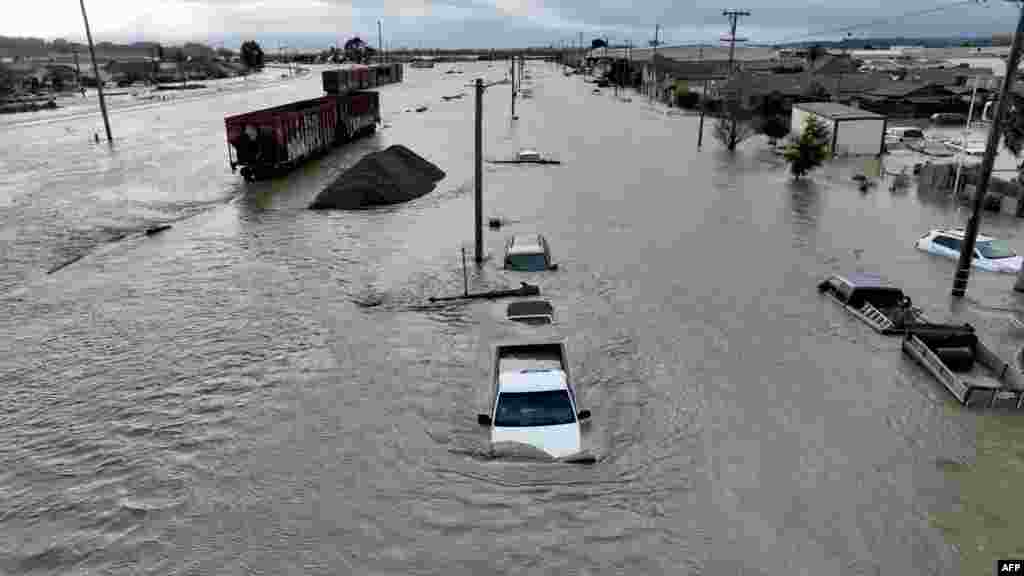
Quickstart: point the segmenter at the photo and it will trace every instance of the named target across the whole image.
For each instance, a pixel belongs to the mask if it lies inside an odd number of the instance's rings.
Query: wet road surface
[[[798,185],[756,140],[729,157],[706,134],[704,150],[695,150],[696,118],[671,115],[637,97],[625,104],[543,64],[533,64],[533,98],[517,102],[518,123],[508,121],[509,86],[490,88],[485,103],[485,158],[505,158],[528,146],[562,161],[562,166],[485,166],[484,214],[516,221],[499,232],[484,231],[489,262],[470,274],[471,290],[536,282],[556,307],[557,325],[535,329],[502,321],[505,302],[429,305],[426,298],[461,290],[460,247],[472,242],[473,73],[500,80],[505,65],[475,64],[463,75],[407,68],[405,85],[383,88],[384,129],[276,180],[246,185],[227,168],[222,116],[320,94],[317,76],[263,89],[123,112],[112,118],[119,141],[113,151],[86,142],[99,118],[54,121],[5,132],[0,161],[4,272],[0,280],[0,380],[5,383],[0,419],[0,571],[12,574],[146,573],[601,574],[956,574],[959,555],[928,518],[949,509],[955,487],[941,469],[944,462],[969,462],[974,454],[979,416],[967,413],[899,352],[899,340],[882,338],[815,293],[816,282],[833,270],[878,272],[900,283],[933,318],[972,321],[1001,354],[1012,357],[1021,335],[1011,277],[974,272],[967,301],[952,306],[949,296],[954,263],[917,253],[912,243],[930,228],[962,219],[948,201],[915,191],[857,190],[849,180],[859,161],[837,162]],[[584,442],[600,461],[591,467],[492,456],[474,417],[489,401],[491,348],[497,342],[538,337],[565,338],[582,407],[594,411]],[[314,212],[304,208],[330,179],[365,153],[395,143],[404,144],[448,172],[434,192],[409,204],[361,212]],[[497,268],[505,235],[533,230],[547,235],[560,270],[540,275],[506,273]],[[1024,251],[1015,219],[988,214],[984,229]],[[136,235],[142,227],[165,221],[175,227],[153,238]],[[45,271],[82,256],[53,275]]]

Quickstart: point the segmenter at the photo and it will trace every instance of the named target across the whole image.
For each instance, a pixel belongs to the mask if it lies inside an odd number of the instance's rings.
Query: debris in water
[[[366,155],[351,168],[343,173],[323,190],[319,194],[309,207],[313,209],[356,209],[369,206],[397,204],[420,197],[433,190],[437,182],[444,178],[445,174],[440,168],[401,145],[395,145],[383,150]]]
[[[424,105],[425,106],[420,106],[415,109],[415,111],[420,113],[428,110],[428,107]]]
[[[163,225],[159,225],[148,228],[145,232],[146,236],[151,236],[159,233],[166,230],[170,229],[172,226],[165,224]]]
[[[503,225],[503,221],[499,218],[490,218],[488,222],[490,228],[494,229],[498,229]]]

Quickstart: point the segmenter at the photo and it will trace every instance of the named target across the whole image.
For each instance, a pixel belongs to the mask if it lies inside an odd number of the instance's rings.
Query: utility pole
[[[1010,93],[1018,70],[1024,33],[1024,4],[1021,4],[1021,11],[1008,60],[995,115],[989,129],[988,139],[973,203],[973,210],[968,222],[966,233],[961,249],[952,292],[953,297],[961,298],[965,295],[973,254],[980,225],[981,210],[988,188],[1002,130],[1001,122],[1009,108]],[[1022,0],[1012,0],[1020,4]]]
[[[654,87],[648,86],[649,97],[650,96],[649,100],[653,102],[654,93],[657,87],[657,50],[659,43],[659,38],[660,24],[656,24],[654,40],[651,44],[653,48],[651,63]]]
[[[748,11],[742,10],[724,10],[722,14],[730,19],[730,35],[729,39],[730,43],[729,60],[729,74],[732,75],[734,63],[734,59],[736,36],[736,31],[738,23],[738,19],[743,16],[749,16],[752,14]]]
[[[382,31],[382,24],[380,20],[376,23],[378,24],[378,63],[383,63],[383,54]]]
[[[730,32],[729,41],[730,43],[728,76],[731,81],[734,73],[734,60],[736,37],[736,31],[738,23],[738,19],[742,16],[749,16],[751,12],[743,10],[724,10],[723,15],[727,16],[730,20]],[[731,113],[729,147],[730,151],[734,151],[737,131],[737,124],[736,111]]]
[[[701,107],[700,120],[698,130],[698,142],[697,144],[698,150],[701,149],[703,137],[704,121],[705,117],[708,83],[707,77],[704,82],[704,87],[701,99]]]
[[[482,102],[484,91],[483,79],[477,78],[475,84],[475,92],[476,96],[475,111],[475,229],[475,261],[479,264],[483,262],[482,203],[482,114]]]
[[[94,74],[96,79],[99,100],[107,137],[109,143],[112,143],[112,137],[102,85],[102,81],[100,77],[97,63],[90,29],[84,4],[84,0],[80,0],[80,4],[87,36]]]
[[[79,62],[78,51],[75,47],[73,50],[75,64],[76,78],[76,82],[83,96],[85,95],[84,88],[81,83],[81,78]]]
[[[513,56],[511,60],[511,71],[510,75],[512,88],[512,98],[511,119],[516,121],[517,117],[515,112],[516,94],[516,74],[515,57]]]

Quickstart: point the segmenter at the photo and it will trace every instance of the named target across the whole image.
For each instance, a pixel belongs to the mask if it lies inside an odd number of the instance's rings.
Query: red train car
[[[233,172],[240,167],[244,179],[251,181],[272,173],[288,170],[311,157],[325,153],[334,146],[365,133],[373,132],[380,120],[380,96],[374,92],[355,92],[340,96],[330,95],[224,118],[229,151],[229,162]]]

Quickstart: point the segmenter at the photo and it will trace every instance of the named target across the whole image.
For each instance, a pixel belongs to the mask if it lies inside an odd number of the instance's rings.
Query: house
[[[630,56],[633,63],[641,68],[641,89],[645,94],[658,96],[661,100],[668,96],[671,87],[679,80],[693,84],[720,81],[728,78],[731,72],[729,62],[729,48],[713,46],[689,46],[687,47],[660,47],[656,52],[652,49],[632,50]],[[733,68],[750,72],[761,71],[767,72],[780,65],[777,50],[769,48],[759,48],[737,47],[733,56]]]
[[[942,112],[966,112],[962,98],[949,89],[937,84],[909,81],[895,81],[886,83],[866,91],[855,99],[861,107],[892,117],[925,117]]]
[[[832,102],[812,102],[794,104],[791,120],[791,132],[800,134],[805,120],[809,116],[816,118],[825,124],[829,129],[831,134],[830,153],[834,156],[877,156],[882,154],[887,121],[884,116],[860,109]]]

